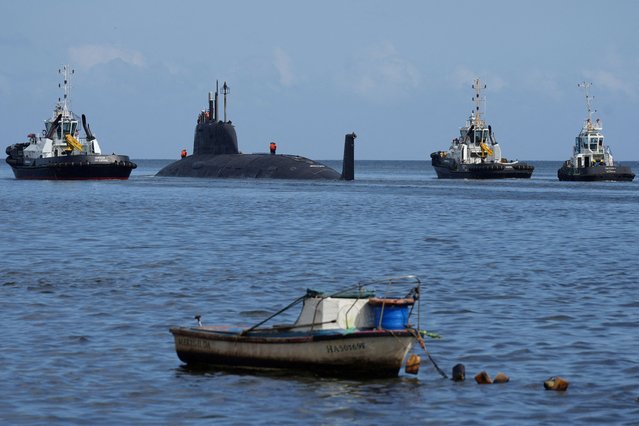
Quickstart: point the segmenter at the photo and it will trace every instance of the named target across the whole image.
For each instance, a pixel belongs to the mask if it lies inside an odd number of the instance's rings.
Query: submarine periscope
[[[229,87],[225,81],[221,89],[224,96],[224,117],[221,121],[218,116],[218,100],[219,86],[214,93],[209,92],[208,109],[199,114],[195,131],[192,155],[187,155],[161,169],[155,176],[176,177],[233,178],[309,179],[338,180],[354,180],[354,147],[355,133],[345,134],[343,165],[341,174],[327,165],[298,155],[267,153],[244,154],[239,151],[235,127],[226,115],[227,96],[230,92]]]

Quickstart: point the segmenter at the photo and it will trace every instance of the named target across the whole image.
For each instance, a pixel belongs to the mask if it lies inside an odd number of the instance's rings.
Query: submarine
[[[195,130],[192,155],[188,155],[183,151],[181,159],[167,165],[158,172],[155,176],[172,177],[231,178],[255,178],[321,180],[354,180],[354,147],[355,133],[345,134],[342,174],[325,164],[301,156],[275,153],[274,144],[271,144],[271,153],[262,153],[244,154],[239,151],[236,130],[231,121],[226,119],[226,109],[229,87],[225,81],[221,89],[224,96],[224,117],[221,121],[218,116],[218,99],[219,87],[216,83],[216,93],[209,92],[208,109],[199,113]]]

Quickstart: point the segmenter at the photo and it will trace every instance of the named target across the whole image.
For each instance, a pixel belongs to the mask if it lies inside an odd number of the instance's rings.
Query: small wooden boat
[[[196,317],[199,324],[193,327],[176,327],[169,329],[174,336],[177,355],[180,360],[189,365],[206,365],[219,367],[285,369],[294,369],[332,376],[387,377],[397,376],[404,360],[416,339],[422,344],[420,325],[420,281],[415,275],[360,283],[354,287],[329,295],[308,289],[306,294],[262,322],[246,329],[223,326],[201,325],[200,318]],[[265,323],[298,303],[303,303],[298,319],[293,324],[264,327]],[[410,291],[402,296],[398,292],[406,289],[410,284]],[[384,297],[374,297],[383,289]],[[409,323],[414,319],[416,324]]]

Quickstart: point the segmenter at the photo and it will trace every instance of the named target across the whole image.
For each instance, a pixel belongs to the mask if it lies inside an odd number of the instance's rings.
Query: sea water
[[[639,226],[639,183],[560,183],[555,176],[561,162],[532,162],[537,167],[531,180],[475,181],[437,180],[429,162],[357,162],[355,182],[316,182],[236,179],[224,180],[154,177],[166,161],[140,161],[129,181],[69,182],[15,180],[7,164],[0,165],[0,320],[0,419],[3,424],[200,424],[223,423],[252,424],[294,423],[323,424],[497,424],[590,423],[636,424],[639,420]],[[386,380],[344,380],[287,372],[255,374],[231,371],[190,371],[177,359],[169,326],[195,324],[194,315],[201,314],[204,324],[254,325],[310,289],[333,291],[365,279],[415,273],[422,281],[423,326],[442,338],[425,340],[431,356],[446,373],[458,362],[466,365],[467,381],[456,383],[439,376],[417,345],[412,351],[423,356],[420,373]],[[492,377],[501,370],[511,378],[506,385],[477,385],[471,377],[485,369]],[[557,374],[571,382],[567,392],[544,391],[543,381]],[[339,170],[341,162],[328,163]],[[639,164],[629,163],[637,173]]]

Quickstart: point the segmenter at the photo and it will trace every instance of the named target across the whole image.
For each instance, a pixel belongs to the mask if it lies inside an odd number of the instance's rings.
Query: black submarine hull
[[[37,159],[32,163],[26,164],[22,161],[9,157],[5,160],[12,168],[15,178],[20,179],[65,180],[128,180],[132,170],[138,166],[129,160],[129,156],[121,155],[73,155]]]
[[[591,167],[574,168],[564,164],[558,171],[558,179],[562,181],[632,181],[636,176],[628,166],[604,166],[600,165]]]
[[[283,179],[331,179],[336,180],[341,178],[340,173],[323,164],[301,156],[273,154],[241,154],[204,154],[187,156],[166,166],[158,172],[156,176],[215,178],[260,178]]]
[[[275,154],[276,144],[271,142],[272,153],[243,154],[239,152],[236,131],[231,121],[219,120],[217,104],[218,91],[213,99],[213,93],[209,93],[209,109],[199,114],[194,134],[193,153],[162,168],[155,176],[176,177],[222,178],[249,178],[335,180],[354,180],[354,147],[355,133],[345,134],[343,170],[341,174],[335,170],[319,162],[301,156]],[[226,103],[228,88],[225,81],[223,88]]]

